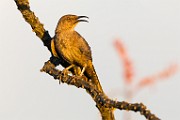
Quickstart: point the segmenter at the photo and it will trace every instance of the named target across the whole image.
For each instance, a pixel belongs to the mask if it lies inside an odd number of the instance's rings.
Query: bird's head
[[[57,25],[56,32],[66,30],[74,30],[75,26],[80,22],[89,22],[86,20],[81,18],[89,18],[87,16],[83,16],[71,15],[66,15],[62,17],[61,17]]]

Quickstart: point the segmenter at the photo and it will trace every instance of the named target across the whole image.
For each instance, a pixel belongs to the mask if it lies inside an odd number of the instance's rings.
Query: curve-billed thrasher
[[[86,20],[80,18],[89,18],[86,16],[66,15],[62,17],[61,17],[58,23],[55,31],[55,35],[51,45],[52,47],[52,51],[54,56],[59,57],[57,56],[62,56],[64,60],[68,62],[70,65],[70,66],[65,68],[65,71],[70,70],[68,69],[74,68],[77,76],[77,74],[81,76],[84,74],[87,78],[92,80],[92,83],[96,85],[100,91],[102,89],[92,63],[92,58],[91,51],[90,47],[86,41],[79,33],[74,30],[75,26],[80,22],[89,22]]]

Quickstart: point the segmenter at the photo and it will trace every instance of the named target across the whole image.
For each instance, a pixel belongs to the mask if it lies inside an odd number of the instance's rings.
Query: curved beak
[[[85,16],[78,16],[77,18],[77,22],[89,22],[87,20],[83,19],[80,18],[85,18],[89,19],[89,17]]]

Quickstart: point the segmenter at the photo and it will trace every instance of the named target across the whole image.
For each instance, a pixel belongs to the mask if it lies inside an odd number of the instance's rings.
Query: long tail
[[[90,61],[87,66],[85,72],[85,76],[89,79],[91,79],[93,84],[96,85],[97,89],[102,92],[103,92],[103,90],[97,75],[93,65],[91,61]]]

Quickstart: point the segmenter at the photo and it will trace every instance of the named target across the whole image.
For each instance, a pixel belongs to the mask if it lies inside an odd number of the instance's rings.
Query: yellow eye
[[[67,18],[68,22],[70,19],[68,16]]]

